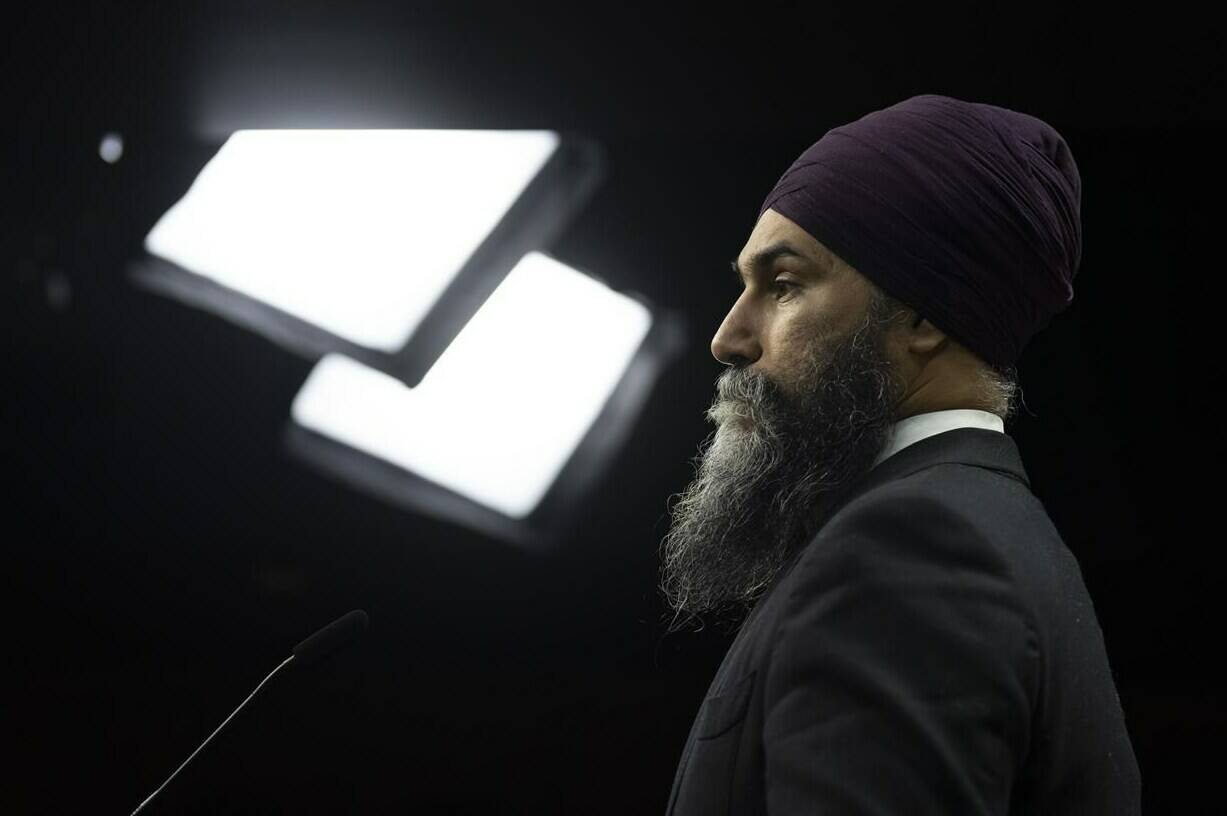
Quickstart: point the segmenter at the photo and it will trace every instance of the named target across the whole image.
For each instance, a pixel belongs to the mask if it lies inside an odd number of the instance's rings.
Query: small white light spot
[[[110,164],[116,163],[123,156],[123,139],[119,134],[112,132],[108,132],[103,136],[99,146],[99,155],[106,162]]]

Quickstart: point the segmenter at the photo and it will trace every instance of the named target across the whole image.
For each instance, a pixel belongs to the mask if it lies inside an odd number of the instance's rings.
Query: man
[[[1004,421],[1014,412],[1015,362],[1029,338],[1070,302],[1081,255],[1080,177],[1063,137],[1040,119],[993,106],[928,93],[831,130],[797,159],[769,195],[734,268],[744,289],[712,340],[712,354],[728,366],[707,417],[718,426],[675,513],[662,549],[662,587],[678,619],[750,611],[707,693],[683,750],[669,802],[669,814],[1132,814],[1140,812],[1140,777],[1095,613],[1077,564],[1035,495]]]

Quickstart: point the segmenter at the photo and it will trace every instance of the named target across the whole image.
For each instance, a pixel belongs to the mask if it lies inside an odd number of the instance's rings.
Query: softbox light
[[[338,352],[413,385],[426,371],[518,260],[532,249],[550,243],[599,182],[603,164],[598,146],[583,138],[546,131],[422,130],[250,130],[233,133],[200,172],[185,194],[155,224],[145,239],[146,256],[130,268],[136,283],[221,315],[311,359]]]
[[[527,253],[415,388],[340,354],[321,359],[294,400],[287,440],[292,451],[330,473],[398,504],[483,529],[496,536],[541,546],[575,511],[626,437],[659,373],[681,350],[685,333],[677,316],[654,312],[634,293],[621,293],[541,252]]]

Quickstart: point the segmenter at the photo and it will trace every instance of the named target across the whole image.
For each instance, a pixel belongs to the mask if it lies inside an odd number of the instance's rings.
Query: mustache
[[[729,410],[735,409],[747,413],[756,408],[761,408],[777,401],[780,393],[780,386],[761,372],[754,372],[747,369],[731,369],[720,376],[717,381],[717,393],[716,402],[726,404]]]

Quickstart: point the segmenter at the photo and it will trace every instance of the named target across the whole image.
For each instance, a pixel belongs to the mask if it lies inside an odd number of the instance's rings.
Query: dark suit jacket
[[[1065,814],[1127,816],[1140,813],[1140,776],[1097,619],[1080,568],[1029,485],[1015,442],[1006,434],[979,428],[957,428],[926,437],[885,459],[848,492],[806,547],[786,566],[743,624],[702,703],[681,757],[667,811],[674,816],[789,815]]]

